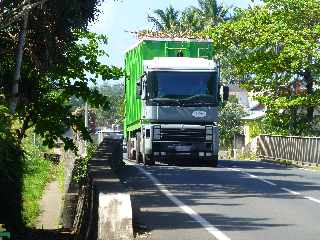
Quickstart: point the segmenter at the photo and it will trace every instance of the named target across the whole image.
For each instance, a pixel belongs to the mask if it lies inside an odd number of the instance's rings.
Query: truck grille
[[[205,129],[191,129],[165,128],[161,128],[161,140],[164,141],[174,141],[193,142],[205,142],[206,140],[206,134]]]

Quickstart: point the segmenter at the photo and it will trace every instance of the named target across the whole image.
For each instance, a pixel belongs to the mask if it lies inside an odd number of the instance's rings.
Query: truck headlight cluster
[[[206,140],[208,141],[212,141],[213,139],[213,127],[211,126],[206,126]]]
[[[156,140],[160,140],[161,138],[161,126],[159,125],[157,125],[153,127],[153,139]]]

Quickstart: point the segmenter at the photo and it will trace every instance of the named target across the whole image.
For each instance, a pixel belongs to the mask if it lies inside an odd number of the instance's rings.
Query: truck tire
[[[131,147],[131,142],[129,139],[127,142],[127,152],[128,160],[133,160],[133,155],[131,150],[132,146]]]
[[[212,158],[211,166],[213,167],[217,167],[218,165],[218,155],[214,155]]]
[[[149,166],[155,165],[155,160],[152,156],[148,155],[148,157],[146,154],[142,154],[143,164],[146,165],[151,165]]]
[[[137,132],[136,139],[137,143],[136,144],[136,155],[135,159],[137,163],[143,162],[142,161],[141,153],[140,149],[141,133],[139,132]]]

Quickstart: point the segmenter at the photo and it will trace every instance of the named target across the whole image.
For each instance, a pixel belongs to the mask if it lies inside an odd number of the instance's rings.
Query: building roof
[[[243,120],[248,121],[252,121],[260,119],[264,117],[265,117],[266,114],[264,110],[261,110],[257,111],[250,111],[250,115],[246,116],[240,119]]]

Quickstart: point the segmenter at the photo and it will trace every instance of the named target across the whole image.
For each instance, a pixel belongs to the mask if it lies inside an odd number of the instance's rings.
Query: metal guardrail
[[[258,148],[257,155],[261,158],[275,160],[287,160],[294,161],[298,163],[303,164],[320,165],[320,138],[312,137],[304,137],[282,136],[260,135],[258,142]]]

